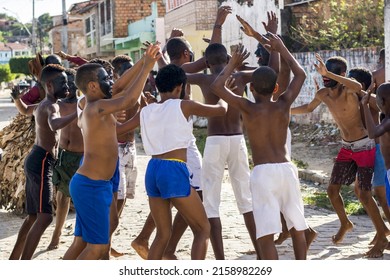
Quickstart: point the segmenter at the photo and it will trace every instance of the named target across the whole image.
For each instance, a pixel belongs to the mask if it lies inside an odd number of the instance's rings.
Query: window
[[[108,34],[112,32],[111,13],[111,0],[107,0],[99,4],[100,16],[100,34],[103,36]]]
[[[88,48],[92,47],[96,45],[96,15],[94,14],[85,20],[86,40],[86,44]]]

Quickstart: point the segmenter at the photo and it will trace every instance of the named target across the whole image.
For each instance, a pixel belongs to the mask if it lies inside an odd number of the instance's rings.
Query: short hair
[[[183,85],[183,89],[185,86],[187,78],[185,73],[183,69],[173,64],[169,64],[159,70],[155,79],[156,86],[157,88],[160,93],[172,92],[177,86]]]
[[[90,59],[89,63],[95,63],[99,64],[108,72],[113,71],[114,68],[110,62],[106,60],[98,58],[95,58],[91,60]]]
[[[66,67],[65,72],[68,76],[75,76],[76,74],[76,70],[72,68],[67,68]]]
[[[372,75],[370,71],[366,68],[362,67],[356,67],[351,69],[350,68],[348,75],[349,78],[353,78],[360,83],[364,83],[364,87],[366,87],[362,89],[366,91],[371,84],[372,80]]]
[[[205,51],[205,57],[209,65],[218,65],[225,64],[228,60],[228,56],[226,48],[221,44],[217,43],[213,43],[208,46]]]
[[[40,77],[40,81],[44,86],[54,78],[58,76],[60,74],[65,71],[65,68],[62,66],[58,64],[50,64],[48,65],[47,65],[42,69]]]
[[[62,60],[61,59],[58,55],[54,54],[52,54],[48,56],[45,59],[45,65],[54,64],[61,64]]]
[[[78,89],[79,89],[84,93],[88,92],[87,91],[87,86],[89,82],[93,81],[97,81],[97,71],[101,68],[105,69],[104,68],[101,64],[95,63],[86,63],[78,68],[77,73],[76,71],[75,83]]]
[[[338,56],[334,56],[328,59],[327,59],[325,64],[330,63],[335,64],[336,66],[335,73],[333,74],[338,74],[338,75],[342,73],[347,71],[347,60],[342,57]]]
[[[187,40],[182,37],[176,37],[169,39],[166,45],[166,49],[169,57],[171,60],[175,59],[179,59],[184,51],[187,50],[191,50],[191,47]]]
[[[127,64],[127,69],[131,68],[133,65],[131,57],[130,57],[126,55],[118,55],[113,59],[111,63],[114,69],[114,72],[120,72],[122,69],[123,71],[122,66],[123,64]]]
[[[258,94],[267,95],[272,94],[275,88],[277,79],[277,75],[275,71],[271,68],[267,66],[260,66],[260,67],[256,69],[252,75],[252,77],[251,82],[254,89]]]

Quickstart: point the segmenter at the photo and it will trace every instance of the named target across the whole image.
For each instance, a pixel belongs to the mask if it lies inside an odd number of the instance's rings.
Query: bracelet
[[[222,29],[222,25],[216,24],[215,23],[214,28]]]

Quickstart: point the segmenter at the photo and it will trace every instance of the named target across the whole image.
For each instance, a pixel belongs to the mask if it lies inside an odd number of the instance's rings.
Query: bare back
[[[83,144],[83,137],[80,129],[77,123],[77,118],[68,125],[61,129],[60,134],[59,147],[65,150],[73,152],[82,153],[84,149]],[[77,109],[77,102],[72,103],[68,103],[61,101],[58,102],[61,116],[65,116],[74,113]]]
[[[208,117],[208,136],[219,135],[234,135],[243,134],[241,115],[240,110],[229,105],[227,110],[226,115],[217,117]],[[202,91],[203,95],[205,99],[205,103],[213,105],[217,104],[220,98],[212,92],[210,88],[210,84],[214,81],[218,74],[213,74],[209,75],[204,75],[204,79],[198,84]],[[244,86],[237,84],[237,88],[234,92],[238,95],[243,96]]]
[[[374,84],[375,82],[375,92],[380,85],[385,82],[385,67],[382,67],[377,70],[372,72],[372,78]]]
[[[340,84],[334,89],[323,88],[318,91],[316,95],[320,100],[326,104],[328,108],[339,128],[341,133],[341,137],[346,141],[355,141],[367,136],[367,132],[364,126],[361,115],[360,110],[360,103],[357,95],[352,93],[347,93],[347,88]]]
[[[116,130],[116,118],[111,114],[102,115],[98,113],[98,103],[103,101],[101,100],[93,102],[87,102],[81,115],[79,124],[80,124],[83,134],[84,144],[84,156],[83,163],[77,172],[94,180],[110,180],[114,173],[118,158],[118,148]]]
[[[36,132],[35,144],[50,153],[55,158],[57,157],[58,149],[59,134],[58,131],[52,131],[48,123],[49,112],[49,108],[54,106],[55,110],[59,113],[59,108],[58,104],[52,102],[45,98],[45,99],[41,101],[36,109],[35,109],[33,114],[35,118]]]
[[[246,130],[251,148],[254,165],[270,163],[279,163],[288,161],[287,156],[286,140],[287,138],[287,131],[290,119],[290,110],[288,102],[280,99],[274,102],[269,101],[254,103],[248,100],[247,110],[243,111],[243,120]]]

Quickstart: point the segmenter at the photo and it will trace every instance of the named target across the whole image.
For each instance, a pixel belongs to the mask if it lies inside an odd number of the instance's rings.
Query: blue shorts
[[[375,165],[374,168],[374,173],[372,183],[372,187],[385,186],[386,169],[385,166],[383,157],[380,150],[380,145],[376,143]]]
[[[160,197],[164,199],[179,197],[186,197],[190,195],[190,175],[187,167],[185,162],[174,160],[165,160],[153,158],[149,162],[147,168],[145,176],[145,183],[147,195],[151,197]]]
[[[93,180],[81,174],[75,173],[70,182],[70,192],[76,211],[76,221],[74,235],[82,237],[83,241],[92,244],[109,244],[110,219],[110,207],[113,195],[112,190],[112,183],[108,180]]]
[[[113,193],[118,192],[120,179],[119,164],[119,156],[117,161],[116,168],[114,172],[114,174],[110,181],[111,181],[112,185],[112,189]]]
[[[112,191],[113,193],[118,192],[119,186],[120,177],[119,168],[119,156],[118,158],[115,171],[114,172],[113,176],[110,180],[110,181],[112,185]],[[83,162],[83,158],[85,157],[82,157],[80,161],[80,165],[78,166],[81,166]]]
[[[390,188],[389,179],[390,173],[390,169],[386,171],[388,172],[387,173],[385,177],[385,182],[386,196],[388,205],[390,206]]]

